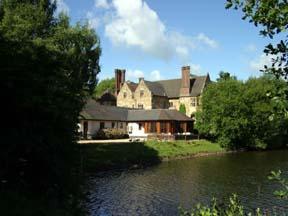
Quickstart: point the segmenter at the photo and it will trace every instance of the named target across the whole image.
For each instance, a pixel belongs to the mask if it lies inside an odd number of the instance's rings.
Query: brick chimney
[[[121,88],[125,81],[125,74],[126,70],[124,69],[115,69],[115,95],[117,96],[120,91]]]
[[[189,96],[190,94],[190,66],[183,66],[182,69],[182,76],[180,92],[180,96]]]

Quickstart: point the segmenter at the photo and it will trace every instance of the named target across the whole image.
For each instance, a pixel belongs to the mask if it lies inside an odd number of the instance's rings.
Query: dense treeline
[[[285,97],[286,93],[287,85],[283,80],[279,80],[270,75],[266,75],[259,78],[251,78],[245,82],[239,81],[234,78],[226,79],[218,79],[218,81],[209,85],[203,93],[202,102],[202,111],[198,112],[196,116],[196,126],[200,133],[218,141],[224,147],[229,149],[250,148],[268,148],[279,147],[287,143],[288,130],[288,122],[287,115],[285,110],[286,104],[282,104],[287,100],[278,97]],[[279,92],[284,92],[280,96]]]
[[[25,205],[20,203],[25,199],[34,199],[50,207],[50,212],[44,212],[49,208],[43,208],[34,203],[32,209],[36,212],[30,212],[26,215],[55,215],[54,209],[63,208],[68,202],[70,211],[73,199],[72,192],[75,188],[74,182],[77,171],[74,163],[78,161],[76,147],[76,137],[78,115],[82,108],[86,96],[93,92],[95,87],[96,75],[100,71],[99,64],[100,49],[99,40],[94,31],[85,24],[70,25],[68,16],[62,14],[55,16],[55,1],[43,0],[2,0],[0,4],[0,59],[2,107],[2,116],[6,119],[1,130],[0,172],[1,208],[8,208],[11,215],[25,215]],[[15,208],[8,205],[14,199]]]

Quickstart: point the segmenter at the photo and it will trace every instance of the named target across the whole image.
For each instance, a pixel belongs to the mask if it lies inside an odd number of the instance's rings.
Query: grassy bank
[[[219,144],[210,142],[205,140],[196,140],[194,141],[182,141],[164,142],[150,141],[143,143],[134,142],[132,143],[121,143],[117,144],[113,143],[107,144],[89,144],[81,145],[81,149],[83,158],[83,164],[84,170],[88,171],[107,170],[107,169],[122,168],[136,167],[160,163],[161,161],[166,160],[172,160],[178,158],[184,158],[194,156],[201,154],[208,153],[224,152],[225,150],[219,146]]]

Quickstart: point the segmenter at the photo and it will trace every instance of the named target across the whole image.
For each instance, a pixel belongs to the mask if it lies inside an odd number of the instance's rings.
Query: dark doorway
[[[86,120],[83,124],[83,135],[84,139],[87,139],[88,135],[87,136],[88,130],[88,123]]]

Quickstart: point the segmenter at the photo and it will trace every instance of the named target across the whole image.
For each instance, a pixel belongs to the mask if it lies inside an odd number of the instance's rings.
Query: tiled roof
[[[142,110],[138,110],[126,108],[111,106],[101,105],[95,101],[91,99],[87,103],[83,110],[80,114],[80,118],[88,120],[92,120],[115,121],[125,121],[129,122],[138,121],[159,121],[163,120],[176,121],[192,121],[192,119],[188,117],[184,114],[176,110],[162,109]]]
[[[126,83],[132,92],[136,92],[135,91],[138,85],[137,83],[132,82],[128,81],[130,82],[126,82]]]
[[[163,121],[167,120],[172,121],[193,121],[192,119],[188,117],[184,114],[176,110],[162,109],[152,109],[150,110],[129,110],[128,113],[128,117],[127,121],[131,121],[129,122],[136,121]]]
[[[153,82],[144,80],[144,81],[146,85],[152,93],[153,95],[160,96],[166,96],[169,98],[179,98],[180,96],[181,83],[182,79],[170,79],[172,80],[167,80],[155,81]],[[208,74],[205,76],[191,76],[190,79],[190,96],[194,97],[199,96],[202,92],[205,86],[206,80],[210,78]],[[131,90],[134,92],[137,87],[138,84],[129,82],[126,82]]]
[[[161,84],[157,82],[153,82],[147,81],[146,80],[144,81],[146,85],[152,93],[153,95],[160,96],[167,96],[167,95],[165,91],[165,90]]]
[[[101,104],[101,102],[106,101],[116,101],[116,99],[115,95],[108,90],[107,90],[96,100],[99,101]]]
[[[89,99],[84,108],[80,114],[80,118],[81,117],[88,120],[98,120],[115,121],[113,120],[122,121],[126,121],[128,113],[128,109],[114,106],[110,106],[102,105],[96,102],[95,100],[91,99],[90,101]]]
[[[155,81],[160,84],[164,89],[168,98],[175,98],[179,97],[180,93],[181,83],[181,79],[172,79],[170,80],[169,80]]]

